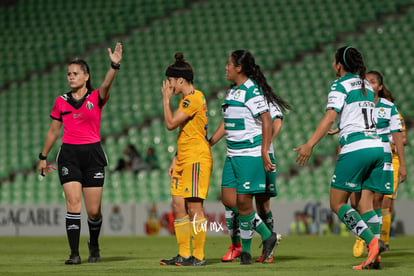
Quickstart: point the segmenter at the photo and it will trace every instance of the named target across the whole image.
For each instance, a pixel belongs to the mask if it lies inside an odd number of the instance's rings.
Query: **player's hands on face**
[[[276,167],[275,164],[272,163],[270,159],[269,154],[267,152],[264,154],[262,154],[262,158],[265,170],[268,172],[275,171]]]
[[[294,151],[299,151],[299,152],[296,159],[296,163],[298,163],[298,165],[302,166],[306,164],[308,160],[311,155],[312,151],[312,147],[307,144],[304,144],[294,149]]]
[[[120,63],[122,59],[122,44],[119,42],[117,42],[115,48],[114,52],[113,53],[109,47],[108,50],[109,56],[112,62],[116,64],[120,64]]]
[[[170,99],[171,98],[173,94],[173,90],[172,88],[169,80],[164,80],[163,82],[163,86],[161,88],[162,93],[164,98]]]

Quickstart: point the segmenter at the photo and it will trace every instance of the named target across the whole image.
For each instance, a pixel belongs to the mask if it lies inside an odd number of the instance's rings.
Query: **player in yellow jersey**
[[[185,61],[182,53],[175,53],[175,62],[168,67],[166,71],[167,80],[163,81],[162,88],[165,124],[168,130],[179,128],[177,140],[177,152],[171,164],[169,171],[171,179],[171,190],[174,216],[175,218],[174,225],[179,251],[177,256],[170,259],[161,260],[159,264],[166,265],[191,266],[199,266],[207,264],[204,258],[204,247],[206,236],[207,221],[204,214],[203,203],[207,196],[212,166],[212,157],[207,137],[208,122],[206,101],[202,92],[194,89],[193,82],[193,71],[191,65]],[[178,109],[173,115],[170,105],[170,98],[174,95],[182,95]],[[190,244],[192,240],[192,254]]]
[[[383,199],[382,213],[382,217],[383,221],[381,232],[381,238],[385,243],[388,250],[389,244],[391,224],[391,219],[394,212],[394,200],[397,198],[398,186],[400,182],[400,174],[399,176],[400,163],[399,156],[396,149],[395,143],[391,143],[392,157],[392,162],[394,170],[394,180],[393,195],[385,195]],[[408,142],[406,134],[406,128],[404,120],[400,112],[399,117],[401,121],[402,127],[402,138],[403,146],[407,146]],[[390,101],[394,101],[391,97]]]

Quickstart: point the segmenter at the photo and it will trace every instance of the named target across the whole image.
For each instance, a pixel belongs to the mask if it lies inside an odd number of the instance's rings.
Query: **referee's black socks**
[[[88,222],[90,238],[89,242],[92,247],[99,247],[98,238],[99,238],[102,222],[102,217],[97,220],[92,220],[89,218],[88,217]]]
[[[71,252],[71,256],[79,256],[79,244],[81,225],[81,214],[79,213],[75,213],[67,212],[66,217],[66,229],[68,240],[70,246]]]

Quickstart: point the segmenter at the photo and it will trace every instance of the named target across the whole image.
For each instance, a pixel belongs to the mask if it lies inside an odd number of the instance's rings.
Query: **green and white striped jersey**
[[[272,120],[273,121],[278,118],[283,119],[283,113],[282,113],[280,108],[277,104],[273,103],[269,103],[269,110]],[[274,154],[274,150],[273,141],[270,145],[268,153]]]
[[[392,133],[402,131],[402,126],[401,121],[399,117],[397,108],[392,102],[384,98],[379,98],[379,101],[376,103],[374,116],[376,123],[377,134],[379,135],[383,142],[392,142]]]
[[[326,109],[333,109],[339,113],[338,119],[339,139],[342,149],[341,154],[365,148],[378,147],[383,147],[376,134],[376,130],[374,116],[375,105],[374,100],[374,92],[368,82],[364,80],[367,95],[363,96],[362,86],[363,80],[360,79],[358,75],[348,73],[332,83],[328,97],[328,101]]]
[[[261,156],[262,132],[262,123],[259,117],[262,114],[269,111],[269,109],[262,92],[254,81],[248,78],[244,83],[237,87],[233,87],[227,94],[222,107],[224,118],[224,125],[226,137],[227,149],[227,154],[229,157],[236,156]]]

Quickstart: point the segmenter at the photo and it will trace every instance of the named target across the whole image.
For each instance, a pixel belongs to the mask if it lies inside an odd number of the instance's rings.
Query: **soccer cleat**
[[[274,262],[274,259],[272,255],[270,255],[266,262],[266,263],[270,263]],[[263,251],[261,256],[261,258],[260,256],[257,260],[256,258],[256,262],[262,262],[263,258]]]
[[[263,254],[262,263],[265,263],[272,253],[278,241],[277,234],[274,232],[272,232],[272,235],[267,239],[262,242],[263,248]]]
[[[370,265],[370,268],[373,269],[380,270],[382,268],[381,263],[381,258],[379,255],[374,262]]]
[[[91,246],[90,241],[88,241],[89,254],[88,261],[90,263],[96,263],[101,261],[100,252],[99,246],[97,245],[92,245]]]
[[[240,264],[243,265],[251,265],[252,263],[252,258],[250,253],[246,252],[241,252],[240,255]]]
[[[160,264],[163,265],[176,265],[176,263],[178,263],[183,262],[186,258],[183,257],[178,254],[178,255],[170,259],[164,259],[160,260]]]
[[[382,252],[385,250],[385,245],[382,241],[375,237],[370,243],[368,247],[368,256],[366,260],[358,266],[354,266],[353,269],[360,270],[365,269],[369,269],[371,268],[371,264],[374,263],[377,258],[380,254]]]
[[[357,237],[354,244],[353,249],[353,256],[357,258],[362,256],[366,248],[365,245],[365,241],[359,237]]]
[[[206,260],[200,260],[196,258],[193,256],[192,256],[186,259],[183,258],[183,261],[174,263],[178,266],[202,266],[206,265]]]
[[[68,258],[65,262],[65,264],[70,265],[82,264],[81,263],[81,259],[79,255],[70,255],[69,260]]]
[[[242,250],[241,245],[240,243],[235,243],[237,244],[232,244],[228,249],[230,250],[221,258],[222,262],[230,262],[236,258],[240,256],[241,250]]]
[[[282,235],[278,234],[276,234],[276,238],[277,238],[276,244],[274,249],[269,257],[265,262],[270,263],[272,263],[274,261],[273,254],[275,252],[273,252],[277,247],[278,243],[279,245],[282,238]],[[256,262],[262,262],[264,253],[262,250],[262,255],[257,260],[256,258]]]

